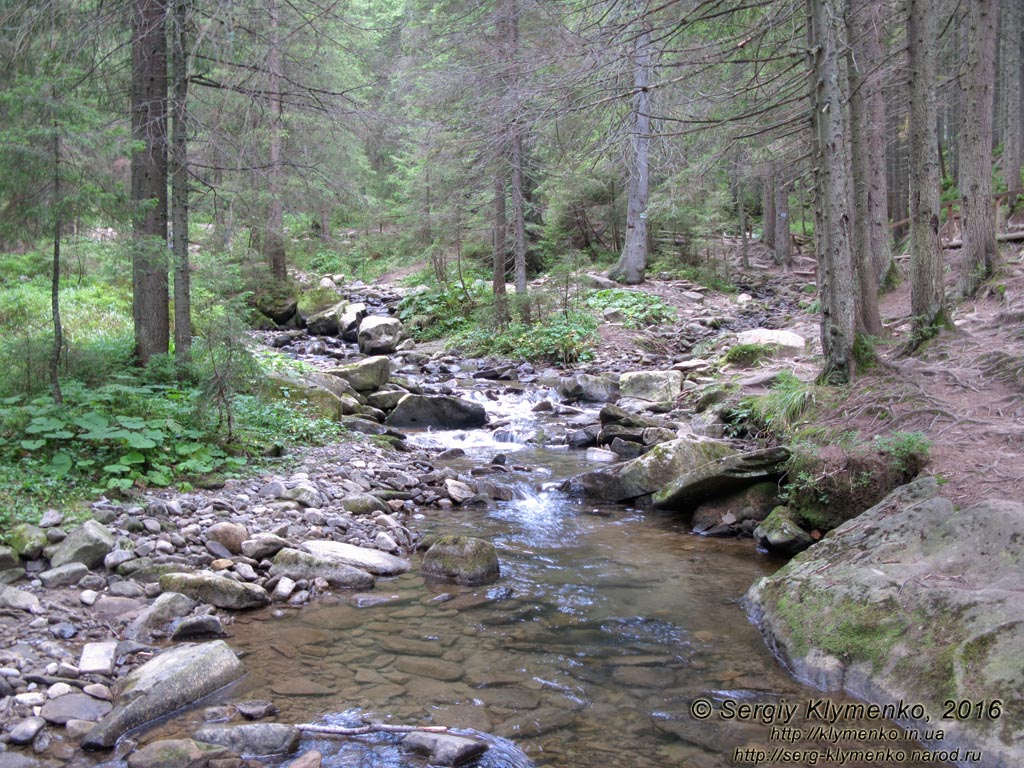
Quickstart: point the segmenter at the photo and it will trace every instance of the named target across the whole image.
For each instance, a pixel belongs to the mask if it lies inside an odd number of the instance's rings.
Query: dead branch
[[[381,732],[386,733],[410,733],[414,732],[447,733],[449,729],[444,726],[415,726],[393,725],[378,723],[368,723],[364,725],[355,727],[331,726],[316,725],[308,724],[296,724],[296,728],[301,731],[328,736],[349,737]]]

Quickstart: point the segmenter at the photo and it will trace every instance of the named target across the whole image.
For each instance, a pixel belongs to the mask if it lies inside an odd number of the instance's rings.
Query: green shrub
[[[738,407],[732,410],[728,417],[736,432],[746,431],[781,440],[787,436],[816,401],[817,388],[813,385],[803,382],[790,372],[784,371],[779,373],[767,394],[742,398]]]
[[[898,431],[886,436],[875,436],[874,441],[876,449],[881,453],[891,458],[897,470],[901,473],[915,473],[927,463],[932,445],[932,441],[920,432],[906,432]]]
[[[756,343],[742,343],[731,346],[723,357],[721,362],[742,366],[750,366],[762,360],[772,358],[778,349],[777,345]]]
[[[519,360],[540,361],[571,365],[592,359],[596,336],[597,322],[590,314],[576,312],[565,315],[555,315],[542,322],[527,325],[517,322],[500,332],[491,328],[475,326],[457,336],[454,341],[456,345],[470,354],[483,355],[495,355]]]
[[[616,309],[624,315],[626,327],[641,328],[648,326],[673,322],[676,317],[676,310],[665,302],[661,297],[646,292],[615,288],[591,291],[584,300],[584,306],[602,312],[607,309]]]

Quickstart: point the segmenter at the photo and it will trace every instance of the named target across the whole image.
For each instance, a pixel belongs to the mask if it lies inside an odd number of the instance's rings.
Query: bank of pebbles
[[[372,438],[354,434],[348,442],[306,450],[282,475],[228,480],[221,489],[183,493],[163,492],[124,504],[103,500],[93,504],[92,515],[114,538],[117,546],[92,571],[79,564],[51,570],[48,556],[76,525],[55,511],[45,514],[40,526],[48,547],[32,560],[4,548],[0,576],[0,752],[0,765],[27,766],[82,758],[77,742],[108,709],[114,682],[173,642],[217,635],[232,623],[233,612],[200,603],[187,614],[140,622],[160,594],[159,573],[168,570],[213,570],[228,578],[264,587],[281,610],[294,609],[335,590],[322,579],[289,581],[270,574],[271,560],[250,542],[274,542],[295,548],[308,540],[333,540],[404,556],[425,544],[415,529],[415,517],[493,498],[512,498],[501,477],[507,470],[528,471],[528,467],[504,466],[502,456],[459,480],[452,468],[436,467],[424,451],[397,452],[380,447]],[[117,642],[110,674],[80,669],[86,644]],[[350,599],[372,601],[372,595],[348,594]]]

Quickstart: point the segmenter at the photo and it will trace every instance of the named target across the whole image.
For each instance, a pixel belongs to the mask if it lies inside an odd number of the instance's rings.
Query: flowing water
[[[826,759],[828,748],[865,749],[875,741],[829,743],[829,739],[787,743],[785,732],[773,732],[763,713],[744,722],[723,717],[725,705],[803,703],[823,696],[793,680],[773,657],[737,603],[752,581],[780,566],[747,540],[717,540],[692,536],[679,516],[618,506],[585,504],[563,497],[554,482],[589,467],[581,452],[529,447],[477,432],[417,435],[422,445],[465,448],[467,455],[444,462],[463,471],[489,466],[496,453],[505,454],[507,469],[492,479],[518,488],[515,501],[420,514],[414,525],[422,531],[480,536],[495,543],[503,572],[498,583],[475,588],[428,584],[415,570],[392,580],[381,580],[371,593],[330,596],[300,610],[277,608],[239,615],[230,628],[232,646],[242,652],[249,676],[231,692],[231,699],[266,698],[280,706],[279,722],[352,724],[368,714],[399,724],[439,724],[486,734],[493,747],[479,764],[484,768],[543,766],[591,768],[663,768],[732,766],[761,757],[741,750],[795,747],[808,750],[801,759],[761,760],[761,764],[840,764]],[[310,740],[303,745],[322,750],[326,766],[422,766],[400,750],[391,736],[342,741]],[[493,406],[515,414],[514,424],[497,436],[507,440],[538,428],[528,406],[537,397],[515,397]],[[700,697],[714,701],[715,715],[703,722],[690,717],[691,703]],[[180,717],[177,727],[188,728],[202,713]],[[789,726],[815,726],[797,717]],[[870,721],[864,727],[894,726]]]

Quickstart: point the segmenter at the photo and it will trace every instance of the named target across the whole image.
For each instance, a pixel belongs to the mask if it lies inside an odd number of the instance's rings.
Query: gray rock
[[[800,527],[791,516],[788,508],[780,506],[773,509],[764,521],[754,529],[753,535],[759,546],[771,552],[788,556],[796,554],[810,547],[813,543],[811,536]]]
[[[63,724],[72,719],[81,720],[98,721],[112,710],[112,703],[81,693],[72,693],[48,701],[43,705],[40,715],[48,722],[56,724]]]
[[[0,768],[43,768],[45,763],[19,751],[8,751],[4,752],[0,752]]]
[[[440,537],[429,549],[424,556],[420,570],[427,578],[467,585],[474,585],[492,582],[500,577],[500,566],[495,548],[490,542],[474,537],[448,535]]]
[[[178,592],[199,601],[228,610],[243,610],[263,607],[270,602],[268,592],[258,585],[235,581],[226,577],[210,571],[198,571],[191,573],[171,573],[162,575],[159,580],[161,589],[165,592]]]
[[[342,563],[379,576],[394,576],[408,571],[411,566],[408,561],[381,551],[334,541],[319,540],[306,542],[301,546],[301,550],[328,561]]]
[[[15,569],[20,567],[20,562],[18,557],[11,547],[0,545],[0,572]]]
[[[805,353],[806,341],[799,335],[790,331],[760,328],[740,332],[737,336],[737,344],[756,344],[775,347],[775,357],[790,357]]]
[[[579,400],[598,403],[613,402],[619,398],[619,384],[611,378],[580,373],[561,378],[557,385],[556,390],[561,397],[568,400]]]
[[[51,567],[58,567],[71,562],[77,562],[82,563],[91,569],[97,568],[103,565],[105,557],[114,550],[117,541],[107,528],[94,520],[87,520],[83,525],[71,532],[65,540],[59,544],[56,550],[51,557]]]
[[[683,376],[681,372],[673,370],[665,371],[647,371],[629,372],[621,374],[619,382],[620,396],[624,398],[633,398],[646,401],[671,403],[680,394]]]
[[[358,392],[368,392],[378,389],[388,381],[391,373],[391,364],[389,358],[382,356],[372,356],[354,363],[328,369],[325,373],[344,379]]]
[[[200,638],[220,637],[225,634],[223,624],[217,616],[208,614],[180,619],[171,624],[171,640],[177,642]]]
[[[325,579],[332,587],[352,589],[368,589],[374,585],[375,579],[370,573],[343,563],[318,557],[312,554],[286,547],[280,551],[274,559],[269,574],[289,577],[292,581],[311,580],[320,577]]]
[[[657,445],[641,457],[620,464],[598,469],[578,475],[564,482],[562,488],[573,495],[607,501],[624,501],[654,493],[691,468],[704,465],[715,460],[736,454],[735,449],[723,442],[682,438]]]
[[[222,641],[217,640],[200,645],[184,644],[172,648],[150,660],[118,682],[116,699],[117,705],[86,738],[83,745],[92,749],[109,749],[124,732],[185,706],[222,687],[242,676],[244,669],[232,650]]]
[[[789,450],[783,447],[775,447],[724,456],[695,466],[689,467],[655,493],[652,500],[657,509],[691,509],[698,504],[714,497],[738,491],[762,481],[778,478],[782,472],[782,466],[790,456]]]
[[[256,720],[276,714],[279,711],[277,706],[271,702],[263,700],[249,700],[235,705],[238,712],[247,720]]]
[[[41,717],[27,717],[19,722],[10,730],[8,735],[11,743],[18,745],[25,745],[31,743],[39,732],[45,726],[47,721]]]
[[[460,766],[474,760],[484,754],[489,746],[483,742],[451,734],[435,733],[417,731],[407,735],[402,742],[403,747],[407,750],[428,756],[430,764],[445,766]]]
[[[206,768],[212,760],[219,760],[233,756],[229,750],[219,745],[199,742],[191,739],[176,739],[172,740],[161,740],[150,743],[130,754],[127,759],[127,768]]]
[[[287,500],[295,501],[303,507],[307,508],[318,509],[323,505],[323,500],[319,489],[311,483],[307,482],[301,482],[290,488],[284,490],[280,497]]]
[[[52,568],[39,574],[39,577],[45,587],[49,589],[65,586],[69,586],[77,584],[89,571],[85,565],[79,562],[73,562],[54,568]]]
[[[39,558],[48,542],[45,531],[37,526],[26,523],[21,523],[14,526],[9,533],[8,541],[14,554],[21,559],[32,560]]]
[[[185,616],[192,611],[196,604],[195,600],[183,594],[172,591],[164,591],[154,602],[146,607],[131,623],[127,628],[125,633],[128,638],[142,640],[148,640],[154,630],[160,630],[175,619]]]
[[[60,526],[64,521],[64,514],[58,510],[52,509],[48,509],[43,513],[39,522],[39,527],[45,529]]]
[[[208,539],[219,542],[233,555],[242,554],[242,542],[249,538],[249,534],[244,525],[223,521],[210,526],[207,532]]]
[[[288,546],[288,541],[282,537],[269,533],[257,533],[251,538],[242,542],[241,548],[243,555],[258,561],[272,557],[283,548]]]
[[[8,608],[19,610],[38,615],[45,612],[37,597],[31,593],[8,585],[0,584],[0,608]]]
[[[398,344],[402,340],[403,328],[402,323],[396,318],[377,316],[368,316],[363,319],[359,326],[357,338],[360,352],[367,355],[388,355],[394,353]]]
[[[195,732],[194,738],[199,741],[223,746],[238,754],[254,756],[291,753],[297,749],[301,736],[299,730],[289,725],[274,723],[251,723],[238,725],[206,725]]]
[[[440,395],[428,395],[406,394],[384,421],[386,425],[402,428],[433,429],[447,430],[483,427],[487,422],[486,412],[482,405],[459,398]]]
[[[379,513],[388,514],[392,510],[379,498],[370,494],[360,493],[353,493],[345,496],[341,501],[341,505],[345,510],[353,515],[367,515]]]
[[[999,717],[942,718],[948,701],[1012,702],[1024,687],[1024,600],[1024,503],[991,499],[961,510],[940,496],[934,478],[924,478],[900,488],[856,518],[841,525],[813,547],[795,557],[774,575],[758,580],[745,595],[744,605],[771,647],[798,676],[826,689],[843,689],[863,700],[882,705],[903,701],[923,705],[923,718],[911,714],[900,724],[926,732],[943,729],[942,750],[977,749],[987,767],[1002,768],[1019,765],[1024,749],[1024,719],[1019,711],[1004,708]]]
[[[312,335],[337,335],[341,329],[341,319],[348,306],[348,301],[343,301],[328,308],[314,314],[306,318],[306,329]]]
[[[83,648],[78,666],[80,674],[98,674],[108,676],[113,673],[117,654],[117,641],[87,642]]]

